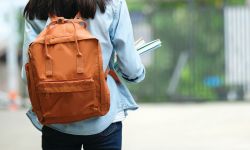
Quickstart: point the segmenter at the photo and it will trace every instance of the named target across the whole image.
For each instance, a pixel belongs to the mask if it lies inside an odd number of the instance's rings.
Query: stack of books
[[[145,52],[149,52],[155,50],[160,47],[161,47],[162,42],[161,41],[160,39],[157,39],[147,43],[141,38],[139,39],[136,41],[135,40],[135,45],[137,52],[141,55],[147,53]],[[118,67],[118,63],[116,61],[116,57],[115,60],[114,67],[117,72],[119,72]]]
[[[160,39],[157,39],[147,43],[141,38],[139,39],[135,42],[135,46],[137,50],[140,55],[150,51],[152,51],[160,47],[161,47],[161,43]]]

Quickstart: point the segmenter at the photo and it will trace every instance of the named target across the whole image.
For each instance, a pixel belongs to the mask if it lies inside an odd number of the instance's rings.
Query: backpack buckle
[[[64,22],[64,17],[58,17],[57,20],[58,25],[59,24],[63,24]]]

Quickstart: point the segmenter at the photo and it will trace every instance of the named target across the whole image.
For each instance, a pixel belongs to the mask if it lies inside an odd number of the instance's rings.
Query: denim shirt
[[[135,48],[134,43],[133,31],[127,5],[125,0],[110,0],[107,4],[105,13],[101,13],[98,7],[95,19],[87,19],[88,29],[99,41],[101,45],[103,58],[103,69],[106,70],[107,68],[114,69],[114,56],[117,55],[118,68],[116,69],[120,75],[125,81],[137,83],[143,80],[145,76],[145,69],[141,61],[140,57]],[[91,135],[99,133],[106,129],[113,121],[118,112],[124,111],[126,116],[128,110],[134,110],[138,108],[138,106],[124,83],[119,84],[110,76],[108,75],[107,82],[110,92],[110,99],[111,103],[109,112],[105,116],[97,117],[81,121],[65,124],[51,124],[47,126],[64,133],[78,135]],[[50,20],[45,21],[36,19],[32,20],[25,19],[25,27],[23,51],[23,63],[21,76],[25,83],[27,82],[24,67],[28,60],[27,51],[30,44],[45,27],[49,24]],[[34,114],[31,109],[27,113],[27,115],[33,124],[37,129],[41,130],[42,126],[39,122],[35,114]]]

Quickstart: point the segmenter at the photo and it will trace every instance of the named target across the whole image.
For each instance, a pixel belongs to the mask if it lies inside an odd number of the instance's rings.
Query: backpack
[[[108,72],[103,70],[103,64],[101,47],[97,39],[86,30],[86,23],[82,18],[67,19],[60,17],[53,17],[50,24],[39,34],[35,41],[30,44],[28,52],[29,60],[25,67],[29,94],[33,112],[37,115],[38,119],[42,125],[60,123],[69,123],[99,116],[103,116],[109,111],[110,105],[110,95],[106,80]]]

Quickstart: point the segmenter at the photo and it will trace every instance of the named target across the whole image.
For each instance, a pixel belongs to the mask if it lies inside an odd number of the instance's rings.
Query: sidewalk
[[[250,103],[213,103],[207,104],[203,104],[158,104],[154,105],[150,104],[143,104],[138,111],[129,113],[129,117],[124,121],[123,150],[250,150]],[[25,111],[24,110],[16,112],[0,111],[0,150],[41,150],[41,135],[29,122],[25,115]]]

